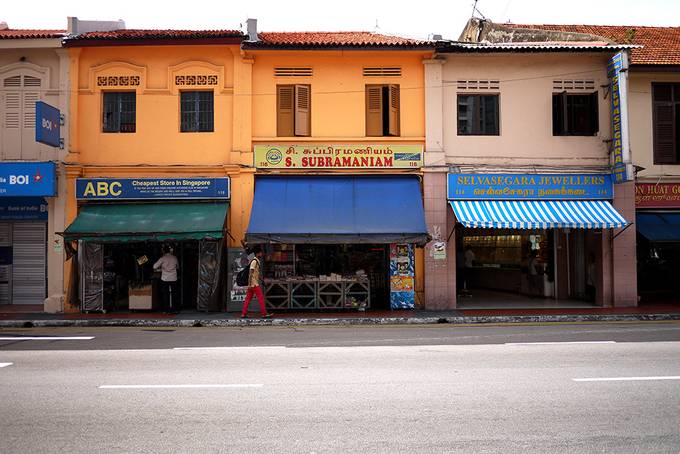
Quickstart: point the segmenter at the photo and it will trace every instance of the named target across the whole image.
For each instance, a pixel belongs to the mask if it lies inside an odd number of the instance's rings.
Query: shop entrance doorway
[[[586,233],[582,230],[550,229],[492,229],[466,228],[459,225],[457,229],[456,256],[458,307],[462,309],[581,307],[590,307],[595,303],[594,284],[595,262],[591,251],[589,262],[587,251],[592,249],[591,241],[586,241]]]

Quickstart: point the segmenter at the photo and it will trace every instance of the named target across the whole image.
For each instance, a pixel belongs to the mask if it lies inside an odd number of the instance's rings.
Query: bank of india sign
[[[339,144],[329,145],[295,145],[283,144],[281,145],[255,145],[254,150],[255,167],[260,168],[283,169],[396,169],[419,168],[423,166],[423,145],[374,145],[343,145]]]

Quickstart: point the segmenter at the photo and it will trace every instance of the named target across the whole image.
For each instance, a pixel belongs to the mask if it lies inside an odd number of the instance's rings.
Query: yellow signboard
[[[365,145],[361,144],[349,145],[342,144],[326,145],[317,144],[301,145],[292,145],[280,144],[278,145],[255,145],[254,150],[255,168],[285,169],[303,169],[307,170],[320,169],[395,169],[420,168],[423,164],[423,145],[379,145]]]

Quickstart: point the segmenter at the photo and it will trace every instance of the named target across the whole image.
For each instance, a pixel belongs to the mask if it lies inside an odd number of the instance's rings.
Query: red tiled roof
[[[245,47],[318,47],[322,48],[343,47],[420,47],[433,45],[430,42],[363,31],[347,31],[345,32],[263,32],[258,34],[260,41],[256,42],[244,42]]]
[[[66,35],[66,30],[49,30],[27,29],[0,29],[0,39],[41,39],[60,38]]]
[[[68,41],[95,40],[166,40],[189,39],[208,39],[231,38],[239,38],[243,37],[243,32],[236,30],[188,30],[158,29],[122,29],[111,31],[98,31],[85,33],[71,37]]]
[[[618,26],[590,25],[554,25],[502,24],[505,26],[517,28],[526,28],[553,31],[583,33],[602,37],[620,44],[629,44],[642,45],[643,47],[632,50],[631,63],[635,65],[680,65],[680,27]]]

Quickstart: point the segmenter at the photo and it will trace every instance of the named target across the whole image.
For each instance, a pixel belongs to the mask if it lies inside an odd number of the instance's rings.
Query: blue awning
[[[406,243],[425,244],[428,239],[419,179],[414,176],[383,177],[375,176],[295,176],[285,177],[266,176],[257,178],[252,212],[245,240],[250,243],[267,243],[271,242],[296,244],[387,243]]]
[[[638,232],[650,241],[655,242],[671,242],[680,241],[680,213],[650,213],[637,211],[636,216],[636,228]]]
[[[458,221],[468,228],[503,228],[526,229],[569,228],[585,228],[589,229],[606,228],[624,228],[628,223],[615,209],[609,202],[605,201],[589,200],[591,201],[450,201],[451,205]]]

